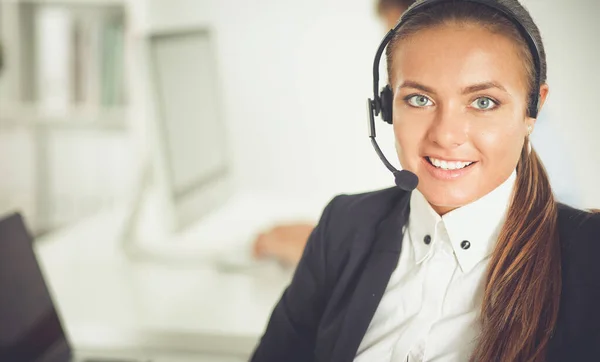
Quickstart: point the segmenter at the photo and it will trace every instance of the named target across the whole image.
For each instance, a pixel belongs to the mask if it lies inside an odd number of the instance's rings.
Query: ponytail
[[[529,151],[527,139],[517,166],[517,176],[513,199],[509,208],[505,224],[501,230],[497,244],[490,261],[481,314],[482,332],[471,361],[479,362],[486,361],[544,361],[548,343],[557,320],[561,290],[561,260],[557,224],[558,211],[545,169],[534,150]]]

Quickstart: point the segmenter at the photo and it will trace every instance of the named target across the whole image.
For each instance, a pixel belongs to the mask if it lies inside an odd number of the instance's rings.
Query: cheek
[[[524,143],[524,136],[517,127],[504,130],[497,130],[493,132],[482,132],[475,136],[474,143],[476,147],[481,155],[484,166],[493,167],[500,169],[510,169],[511,172],[517,162]]]
[[[403,168],[411,170],[414,170],[419,159],[420,150],[425,133],[425,130],[418,127],[416,122],[393,122],[396,148],[399,160]]]

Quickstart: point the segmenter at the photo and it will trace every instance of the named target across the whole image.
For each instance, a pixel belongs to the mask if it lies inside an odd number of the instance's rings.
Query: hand
[[[253,253],[256,258],[272,257],[286,264],[292,265],[296,265],[300,259],[302,255],[309,236],[314,228],[314,224],[302,223],[280,225],[260,234],[254,242],[253,247]]]

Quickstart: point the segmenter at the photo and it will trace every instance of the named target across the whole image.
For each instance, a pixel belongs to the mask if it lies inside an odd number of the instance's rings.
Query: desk
[[[293,274],[291,269],[286,270],[274,264],[267,264],[249,273],[224,273],[201,263],[196,266],[134,262],[125,256],[117,241],[125,210],[117,209],[99,215],[36,241],[36,252],[71,341],[76,349],[88,351],[182,351],[221,354],[247,358],[260,338],[272,309]],[[221,210],[219,216],[182,235],[184,239],[191,239],[193,235],[202,235],[207,230],[219,230],[218,225],[231,227],[231,223],[244,208],[238,201]],[[214,251],[226,245],[234,245],[235,241],[225,242],[228,233],[221,228],[219,242],[196,242],[195,251]],[[229,234],[238,236],[239,230]],[[251,226],[241,227],[246,232]]]

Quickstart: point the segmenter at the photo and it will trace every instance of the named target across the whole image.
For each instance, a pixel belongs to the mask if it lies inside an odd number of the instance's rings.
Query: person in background
[[[536,131],[531,134],[531,141],[544,164],[557,198],[561,202],[577,207],[579,203],[578,187],[573,173],[568,169],[571,161],[562,140],[559,136],[559,132],[546,119],[546,112],[542,112],[536,125]],[[304,222],[293,223],[278,225],[260,234],[254,242],[253,252],[256,258],[270,257],[277,259],[285,264],[294,265],[299,261],[309,236],[315,226],[314,223]],[[413,4],[416,0],[376,0],[376,10],[379,17],[383,22],[387,30],[394,27],[402,14]]]

